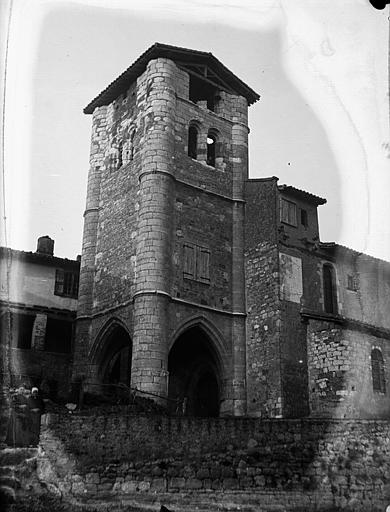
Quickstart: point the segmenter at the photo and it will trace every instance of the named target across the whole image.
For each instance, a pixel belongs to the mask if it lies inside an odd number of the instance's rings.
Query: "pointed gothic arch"
[[[181,326],[176,332],[170,348],[168,360],[169,381],[168,392],[169,398],[173,399],[184,406],[180,412],[187,415],[196,416],[219,416],[220,403],[223,393],[224,371],[224,352],[222,339],[212,325],[203,319],[193,318]]]
[[[106,323],[99,333],[90,352],[90,359],[97,369],[97,378],[101,383],[112,384],[120,384],[130,385],[132,352],[132,341],[126,326],[119,319],[113,318]]]

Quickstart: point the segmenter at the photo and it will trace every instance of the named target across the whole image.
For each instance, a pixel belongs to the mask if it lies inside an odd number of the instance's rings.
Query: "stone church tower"
[[[92,137],[80,280],[79,304],[72,380],[85,379],[92,391],[103,388],[102,384],[121,382],[158,397],[187,403],[187,412],[201,415],[246,414],[246,358],[244,260],[244,183],[248,176],[247,142],[248,138],[247,107],[260,97],[227,69],[212,54],[155,43],[84,109],[85,113],[93,115]]]

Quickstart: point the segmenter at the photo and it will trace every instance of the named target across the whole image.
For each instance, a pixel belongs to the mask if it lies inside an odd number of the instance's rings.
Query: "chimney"
[[[40,254],[44,254],[53,256],[54,250],[54,240],[52,239],[47,235],[45,236],[38,237],[37,248],[36,252]]]

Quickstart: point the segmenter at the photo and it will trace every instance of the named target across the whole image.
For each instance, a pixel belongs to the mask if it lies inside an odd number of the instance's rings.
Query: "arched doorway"
[[[219,416],[219,410],[221,389],[220,366],[211,340],[201,327],[196,326],[189,329],[179,336],[169,354],[168,364],[169,378],[169,398],[176,400],[180,405],[180,412],[187,415],[198,416]]]
[[[103,351],[101,356],[100,371],[100,377],[104,384],[124,384],[130,386],[131,370],[132,346],[130,337],[126,330],[121,325],[113,325],[106,334],[103,341]]]

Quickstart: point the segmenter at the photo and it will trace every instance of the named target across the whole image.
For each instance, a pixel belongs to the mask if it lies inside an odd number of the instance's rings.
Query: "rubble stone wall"
[[[310,319],[307,329],[310,407],[311,415],[315,416],[339,418],[369,418],[388,417],[390,413],[390,406],[387,392],[373,391],[371,360],[371,351],[376,348],[382,352],[384,359],[384,376],[386,385],[390,380],[389,365],[385,363],[390,359],[390,349],[388,340],[357,330],[345,329],[336,322]]]
[[[59,415],[46,415],[43,421],[41,435],[42,456],[39,462],[39,474],[49,483],[57,486],[64,495],[80,500],[117,499],[121,496],[138,496],[183,493],[196,493],[195,499],[206,492],[209,497],[224,491],[248,495],[274,494],[279,497],[279,503],[288,503],[287,496],[294,494],[294,507],[307,504],[308,495],[315,510],[334,510],[341,506],[348,510],[383,510],[390,501],[388,478],[390,468],[389,447],[390,424],[384,421],[364,420],[357,421],[335,420],[262,420],[251,418],[206,418],[130,416],[123,413],[103,416]]]

